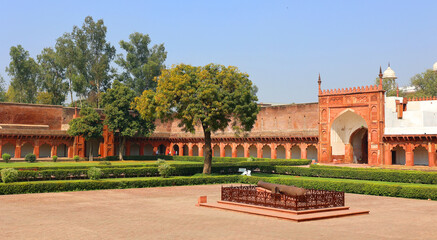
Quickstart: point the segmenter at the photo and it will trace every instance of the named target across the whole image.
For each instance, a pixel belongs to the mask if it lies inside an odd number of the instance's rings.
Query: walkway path
[[[346,205],[355,208],[371,210],[369,215],[364,215],[298,223],[289,221],[223,210],[195,207],[198,196],[207,194],[209,201],[218,200],[221,185],[207,185],[203,186],[190,186],[137,189],[35,194],[0,196],[0,229],[1,239],[264,239],[410,239],[435,239],[437,235],[437,202],[433,201],[346,194]]]

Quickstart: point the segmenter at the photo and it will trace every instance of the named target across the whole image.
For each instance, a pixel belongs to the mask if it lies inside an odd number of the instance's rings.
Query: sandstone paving
[[[346,194],[346,205],[352,208],[370,210],[370,214],[297,223],[292,221],[223,210],[195,206],[198,196],[207,195],[209,201],[218,201],[220,196],[220,185],[202,185],[198,186],[164,187],[154,188],[106,190],[94,191],[30,194],[0,196],[0,239],[437,239],[437,201],[432,201],[361,195],[355,194]]]

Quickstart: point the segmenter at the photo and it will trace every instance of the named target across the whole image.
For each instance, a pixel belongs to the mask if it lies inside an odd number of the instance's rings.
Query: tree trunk
[[[205,130],[206,128],[204,127],[204,132],[205,150],[204,149],[205,156],[204,163],[203,174],[211,174],[212,157],[211,144],[211,132]]]
[[[123,158],[123,155],[125,147],[126,138],[127,137],[123,136],[122,135],[121,140],[119,147],[119,160],[121,161],[125,160]]]
[[[90,145],[89,150],[89,161],[93,161],[93,142],[92,141],[88,141],[90,142],[89,147]]]
[[[71,78],[69,81],[70,85],[69,83],[70,88],[69,88],[71,99],[71,104],[73,104],[73,94],[72,87],[72,83]]]

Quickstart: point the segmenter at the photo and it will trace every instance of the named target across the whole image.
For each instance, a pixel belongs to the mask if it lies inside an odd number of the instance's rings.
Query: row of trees
[[[71,120],[68,133],[73,136],[82,136],[88,141],[96,141],[102,134],[104,124],[119,137],[119,158],[123,160],[124,147],[128,137],[139,136],[148,136],[153,132],[155,119],[163,121],[175,119],[180,119],[180,126],[187,132],[195,133],[196,127],[200,125],[204,134],[205,150],[204,173],[210,173],[212,160],[211,141],[211,133],[227,128],[230,124],[236,133],[241,134],[251,130],[259,111],[256,94],[257,89],[249,79],[248,75],[239,71],[236,67],[211,64],[201,67],[182,64],[165,70],[155,81],[157,86],[156,91],[146,89],[138,98],[131,88],[117,80],[112,84],[112,88],[102,95],[105,117],[103,122],[101,117],[93,108],[83,108],[80,112],[81,117]],[[89,149],[90,160],[92,160],[92,149]]]
[[[411,86],[415,87],[415,92],[408,94],[408,97],[430,97],[437,96],[437,72],[436,72],[429,69],[424,72],[417,74],[411,78]],[[386,96],[397,96],[398,85],[395,79],[383,79],[383,88],[386,92]],[[403,97],[407,96],[407,94],[400,89],[399,92],[399,96]],[[379,78],[376,78],[375,83],[377,86],[379,83]]]
[[[44,48],[40,54],[34,60],[21,45],[11,47],[10,52],[11,61],[6,71],[11,78],[11,82],[7,90],[1,77],[0,100],[13,102],[63,105],[68,95],[70,96],[70,102],[74,103],[75,95],[81,106],[101,107],[101,93],[106,92],[114,79],[123,82],[134,91],[136,96],[141,95],[144,90],[157,88],[153,78],[160,75],[161,71],[165,67],[164,62],[167,55],[163,44],[155,45],[149,49],[150,37],[146,34],[134,33],[129,36],[129,41],[120,41],[120,47],[127,53],[116,55],[116,48],[106,40],[107,29],[102,19],[94,21],[92,17],[88,16],[81,27],[74,26],[72,32],[64,34],[58,38],[54,47]],[[113,66],[113,62],[119,66],[121,73],[117,72]]]

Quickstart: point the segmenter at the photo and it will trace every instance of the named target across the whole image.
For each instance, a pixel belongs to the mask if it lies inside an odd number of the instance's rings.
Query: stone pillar
[[[277,159],[277,145],[273,143],[273,144],[270,145],[271,149],[271,159]]]
[[[301,159],[307,159],[307,144],[302,144],[299,146],[301,150]]]
[[[22,141],[18,140],[16,142],[15,154],[15,158],[20,158],[21,156],[21,142]]]
[[[353,163],[353,146],[349,143],[347,144],[345,144],[345,150],[344,163]]]
[[[172,142],[169,147],[169,150],[168,150],[171,156],[175,155],[174,154],[174,152],[173,148],[174,144]],[[167,153],[167,150],[166,151]]]
[[[225,144],[221,143],[219,144],[220,150],[220,157],[225,157],[226,156],[225,151]]]
[[[259,143],[257,145],[257,158],[263,158],[263,149],[262,151],[263,145]]]
[[[40,147],[39,142],[37,139],[34,143],[34,148],[33,153],[36,157],[37,158],[41,157],[39,155],[39,149]],[[0,151],[1,153],[1,148]]]
[[[429,162],[429,166],[432,167],[436,166],[436,148],[434,143],[429,142],[428,145],[428,154]]]
[[[154,156],[158,155],[156,153],[158,150],[158,146],[153,146],[153,151],[152,155]],[[160,154],[162,154],[161,152]],[[165,153],[164,154],[165,156]]]
[[[249,147],[251,146],[247,143],[243,143],[244,155],[245,158],[249,158],[250,156]]]
[[[413,146],[414,148],[413,144],[409,143],[407,144],[406,145],[406,153],[405,151],[406,157],[406,164],[404,165],[409,166],[414,166],[414,157]]]
[[[204,154],[204,147],[203,149],[204,145],[205,144],[198,144],[199,151],[198,152],[199,156],[201,156],[201,158]]]
[[[390,145],[389,144],[385,144],[384,147],[384,165],[392,165],[392,156],[390,148]]]
[[[285,157],[286,159],[290,159],[292,158],[291,153],[291,143],[286,143],[284,147],[285,147]]]
[[[72,146],[68,146],[68,158],[73,158],[74,156],[74,147]]]
[[[188,156],[193,156],[193,145],[194,144],[190,143],[188,145]]]
[[[178,155],[180,156],[184,156],[184,153],[183,144],[181,143],[178,144],[179,150]]]
[[[237,144],[236,143],[232,143],[231,145],[232,151],[232,157],[235,158],[237,157]]]
[[[55,156],[57,153],[57,146],[56,145],[52,145],[51,150],[51,157]]]

